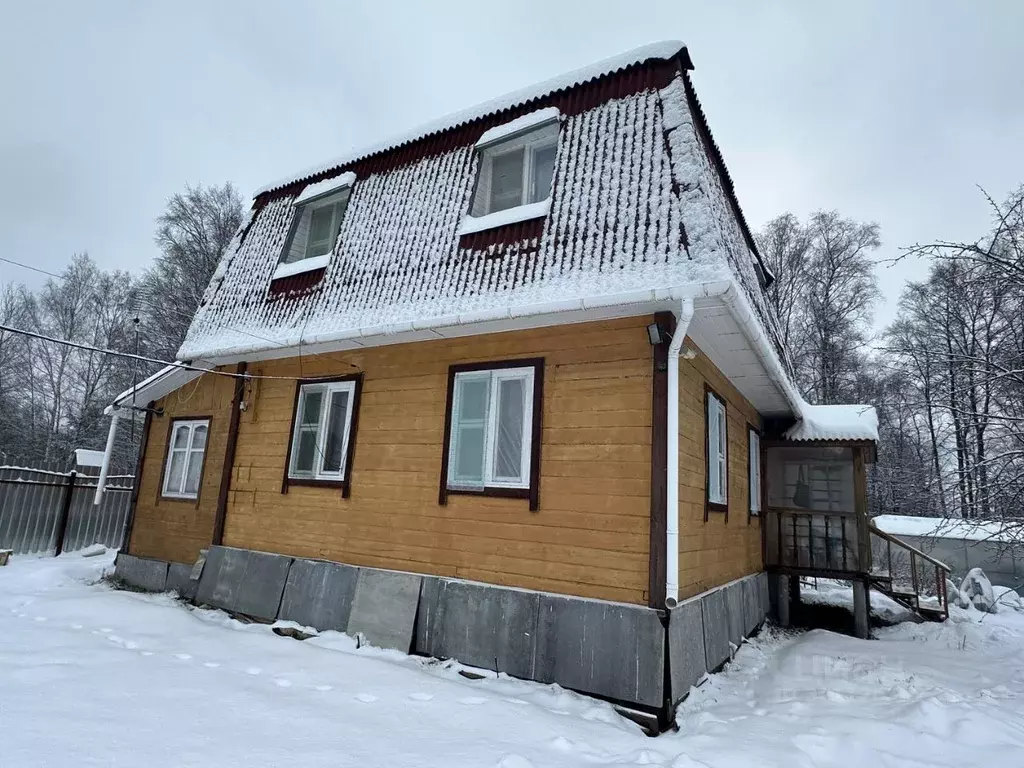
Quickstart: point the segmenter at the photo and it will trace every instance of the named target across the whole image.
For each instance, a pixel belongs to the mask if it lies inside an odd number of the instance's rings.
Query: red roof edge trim
[[[377,173],[383,173],[434,156],[475,144],[486,130],[543,107],[554,106],[564,115],[572,116],[587,111],[613,99],[623,98],[650,89],[658,90],[667,86],[678,72],[693,67],[684,48],[674,60],[654,59],[631,65],[612,73],[602,75],[584,83],[562,89],[480,117],[446,130],[427,135],[402,145],[365,156],[351,163],[315,174],[259,195],[254,202],[254,207],[261,207],[271,200],[296,195],[308,185],[337,176],[346,171],[353,171],[360,180]]]
[[[326,267],[270,281],[267,301],[274,301],[286,298],[295,298],[306,295],[314,290],[321,282],[326,272]]]

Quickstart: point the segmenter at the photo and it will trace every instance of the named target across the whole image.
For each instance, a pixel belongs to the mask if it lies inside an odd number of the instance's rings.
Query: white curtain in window
[[[449,478],[450,484],[456,487],[482,488],[484,484],[484,462],[487,437],[487,420],[489,412],[490,372],[461,373],[456,375],[452,415],[452,436]]]
[[[750,510],[754,513],[761,512],[761,469],[759,436],[757,432],[749,430],[749,478]]]
[[[709,484],[708,493],[709,500],[715,503],[723,504],[727,502],[727,431],[726,416],[724,406],[714,394],[708,391],[707,396],[708,432],[708,480]]]

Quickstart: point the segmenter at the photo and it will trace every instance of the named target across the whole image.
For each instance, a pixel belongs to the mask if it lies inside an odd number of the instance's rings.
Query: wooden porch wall
[[[742,396],[692,340],[687,337],[685,346],[699,351],[693,360],[680,359],[680,503],[679,572],[680,598],[686,598],[740,577],[763,570],[760,522],[758,518],[749,519],[749,495],[747,425],[761,429],[761,419],[753,405]],[[726,401],[728,429],[728,513],[710,511],[705,523],[706,473],[705,445],[706,437],[704,397],[705,383]]]
[[[241,421],[224,534],[226,545],[585,596],[643,604],[648,600],[652,352],[645,329],[649,316],[610,321],[407,344],[250,364],[252,374],[304,377],[365,372],[348,500],[332,488],[292,487],[282,496],[281,487],[295,393],[294,381],[260,380]],[[527,500],[451,495],[445,507],[437,502],[448,368],[450,364],[543,356],[545,360],[539,510],[530,513]]]
[[[155,403],[164,410],[163,416],[153,416],[143,464],[134,524],[131,531],[130,552],[134,555],[184,563],[194,563],[201,549],[210,546],[213,529],[224,457],[234,380],[229,377],[206,374]],[[168,429],[172,418],[210,417],[210,427],[198,501],[159,498],[160,484],[167,451]],[[225,370],[235,371],[234,365]]]

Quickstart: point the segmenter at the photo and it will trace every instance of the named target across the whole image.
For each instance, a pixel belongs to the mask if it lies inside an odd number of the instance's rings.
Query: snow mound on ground
[[[1010,609],[1020,611],[1024,611],[1024,601],[1016,591],[1011,588],[1007,587],[993,585],[992,588],[995,599],[995,605],[999,610]]]
[[[968,572],[960,586],[960,594],[967,597],[972,605],[979,611],[993,613],[998,610],[995,604],[995,595],[990,581],[981,568],[973,568]]]

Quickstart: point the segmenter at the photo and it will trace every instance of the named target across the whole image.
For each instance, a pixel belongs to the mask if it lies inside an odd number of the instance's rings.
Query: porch
[[[801,441],[784,438],[764,443],[762,475],[765,479],[763,542],[766,571],[772,576],[777,612],[781,622],[786,624],[793,606],[798,604],[800,578],[827,578],[849,581],[853,586],[856,635],[868,637],[871,587],[883,593],[924,619],[942,620],[949,616],[945,581],[950,569],[945,564],[871,525],[868,517],[866,465],[876,459],[874,441],[857,440]]]

